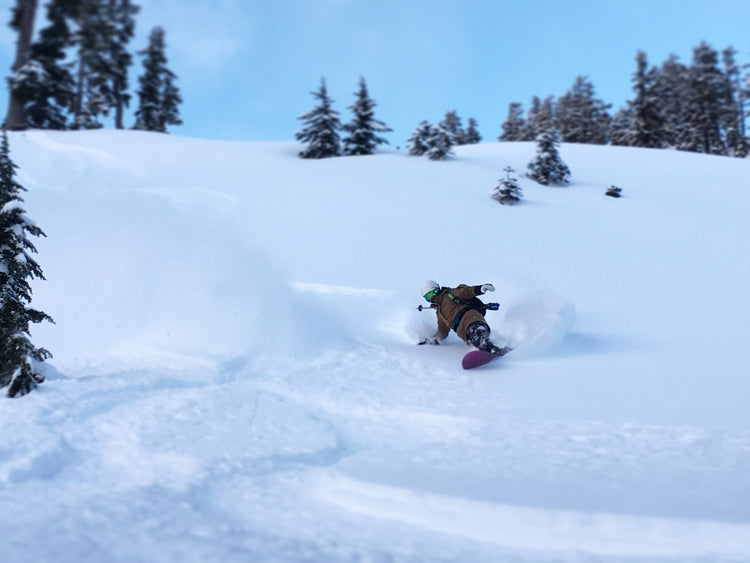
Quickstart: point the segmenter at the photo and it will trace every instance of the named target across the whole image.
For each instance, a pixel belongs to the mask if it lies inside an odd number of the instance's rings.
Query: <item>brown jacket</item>
[[[446,338],[456,322],[459,318],[455,331],[462,340],[466,341],[466,328],[475,321],[485,321],[483,314],[468,304],[473,298],[481,294],[481,286],[476,286],[462,286],[455,288],[442,288],[431,300],[432,306],[436,309],[438,326],[437,335],[442,339]]]

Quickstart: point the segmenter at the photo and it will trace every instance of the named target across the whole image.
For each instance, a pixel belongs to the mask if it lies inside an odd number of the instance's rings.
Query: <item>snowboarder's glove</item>
[[[488,292],[495,291],[495,289],[493,285],[491,284],[485,284],[481,286],[481,293],[483,293],[483,294]]]
[[[485,307],[489,310],[495,311],[499,310],[499,303],[487,303]]]

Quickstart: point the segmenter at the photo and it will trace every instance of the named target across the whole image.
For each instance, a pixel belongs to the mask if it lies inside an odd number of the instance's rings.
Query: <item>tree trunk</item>
[[[79,47],[78,66],[76,84],[76,93],[73,105],[74,122],[72,128],[75,129],[80,129],[80,121],[83,111],[83,101],[84,83],[85,77],[84,72],[83,53],[83,49]]]
[[[119,85],[115,84],[115,97],[116,101],[115,112],[115,128],[119,130],[124,128],[123,122],[124,114],[124,105],[123,94],[120,90]]]
[[[29,60],[30,49],[33,32],[35,14],[37,6],[37,0],[17,0],[17,10],[18,36],[15,61],[11,69],[14,74],[18,70]],[[27,125],[22,103],[11,91],[9,97],[9,106],[5,121],[5,127],[9,130],[18,130],[25,129]]]

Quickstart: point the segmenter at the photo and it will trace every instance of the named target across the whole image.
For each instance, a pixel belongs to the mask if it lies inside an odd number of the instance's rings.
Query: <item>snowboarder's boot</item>
[[[468,341],[478,349],[495,355],[501,356],[510,351],[510,348],[505,347],[501,348],[495,345],[490,339],[490,329],[488,325],[478,320],[467,327],[466,334]]]

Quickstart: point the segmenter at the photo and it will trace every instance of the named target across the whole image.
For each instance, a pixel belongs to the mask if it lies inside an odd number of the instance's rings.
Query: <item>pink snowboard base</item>
[[[474,350],[467,353],[462,360],[462,367],[465,369],[472,369],[486,364],[494,359],[502,356],[503,355],[494,354],[480,350]]]

